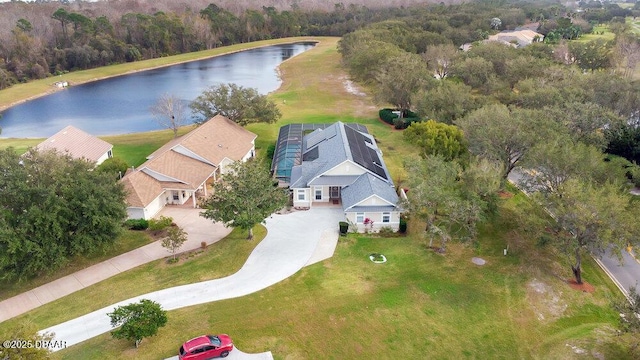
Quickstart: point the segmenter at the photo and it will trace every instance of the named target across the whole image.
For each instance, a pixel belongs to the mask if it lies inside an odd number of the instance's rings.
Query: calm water
[[[281,82],[277,74],[277,66],[285,60],[313,47],[312,43],[277,45],[161,68],[70,87],[59,92],[12,107],[1,113],[0,124],[2,137],[49,137],[69,124],[95,135],[120,134],[162,129],[154,120],[149,109],[163,93],[173,94],[188,103],[194,99],[210,86],[223,83],[234,83],[246,87],[257,88],[260,93],[266,94],[277,89]]]

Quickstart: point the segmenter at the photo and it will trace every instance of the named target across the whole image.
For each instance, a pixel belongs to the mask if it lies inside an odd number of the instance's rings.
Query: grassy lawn
[[[195,306],[169,312],[169,322],[156,337],[145,339],[138,350],[125,341],[115,340],[105,334],[53,355],[53,359],[160,359],[175,355],[182,341],[204,333],[229,333],[240,350],[247,352],[272,351],[276,359],[423,359],[469,358],[474,359],[583,359],[578,349],[595,357],[617,359],[629,358],[616,338],[617,314],[611,309],[610,300],[622,296],[590,258],[585,261],[583,277],[597,289],[592,293],[572,290],[565,281],[571,276],[568,259],[551,248],[536,245],[548,222],[546,214],[521,193],[501,201],[498,215],[481,226],[478,241],[465,244],[452,242],[444,256],[428,250],[420,231],[422,224],[410,221],[410,236],[398,238],[378,238],[352,234],[341,239],[332,258],[305,268],[290,278],[260,292],[239,298]],[[263,150],[275,140],[280,125],[296,122],[356,121],[365,124],[378,140],[394,180],[402,180],[406,175],[402,167],[403,160],[412,157],[412,148],[402,141],[402,134],[377,119],[377,108],[370,97],[350,94],[344,86],[345,77],[336,48],[337,39],[329,38],[309,51],[285,62],[280,68],[284,81],[282,87],[271,95],[283,112],[283,119],[276,125],[256,124],[248,128],[258,134],[257,146]],[[235,231],[200,255],[175,265],[156,261],[129,271],[0,324],[0,335],[19,321],[31,321],[41,329],[75,317],[123,299],[155,290],[229,275],[240,267],[257,242],[243,240],[245,235]],[[146,144],[147,134],[116,142],[123,137],[113,137],[112,142],[128,155],[130,164],[139,161],[162,142],[159,134],[153,147]],[[375,252],[382,253],[390,260],[384,264],[372,264],[367,256]],[[470,261],[476,255],[488,262],[480,267]],[[508,246],[510,254],[503,256],[503,249]]]
[[[615,34],[610,31],[609,30],[608,26],[604,24],[594,26],[592,33],[582,35],[579,39],[573,41],[582,42],[587,42],[592,41],[597,39],[601,39],[607,41],[613,40],[615,38]]]
[[[156,290],[185,284],[228,276],[238,271],[254,248],[266,234],[266,228],[259,224],[254,230],[254,240],[246,241],[246,232],[234,229],[229,235],[203,251],[190,253],[181,257],[181,261],[175,264],[169,264],[163,259],[151,262],[115,276],[17,317],[0,323],[0,334],[4,334],[11,325],[26,320],[38,324],[39,329],[54,325],[62,321],[80,316],[113,303]]]
[[[6,299],[44,284],[68,275],[80,270],[109,259],[147,244],[153,241],[151,237],[144,232],[134,231],[127,230],[119,237],[113,247],[104,252],[99,252],[95,254],[84,256],[77,256],[71,259],[69,264],[63,268],[53,273],[41,275],[32,279],[17,283],[12,282],[10,283],[0,281],[0,300]]]
[[[517,196],[502,201],[499,215],[481,228],[478,245],[452,243],[444,256],[426,249],[425,242],[418,234],[397,238],[374,238],[353,234],[341,239],[332,258],[304,269],[292,277],[263,291],[244,297],[195,306],[169,312],[169,322],[156,337],[145,339],[137,351],[127,341],[113,340],[108,333],[55,354],[53,359],[158,359],[175,355],[181,341],[203,333],[222,332],[231,334],[237,346],[245,352],[272,351],[276,359],[360,359],[381,358],[416,359],[427,357],[437,359],[462,358],[505,359],[520,358],[563,359],[582,358],[571,346],[608,358],[625,359],[626,353],[616,344],[615,325],[618,317],[608,304],[618,293],[590,259],[585,265],[584,276],[597,290],[591,294],[571,289],[564,280],[570,276],[569,266],[552,249],[535,246],[538,227],[545,223],[522,228],[515,222],[504,220],[537,216],[527,198]],[[213,249],[177,266],[171,266],[159,261],[138,268],[22,316],[42,328],[136,294],[181,283],[199,281],[231,273],[241,264],[256,243],[243,240],[244,234],[234,233]],[[389,260],[384,264],[373,264],[368,259],[368,253],[383,253]],[[469,260],[478,255],[488,262],[483,266],[476,266]],[[502,256],[502,250],[506,243],[510,244],[509,256]],[[1,323],[0,332],[9,324]]]

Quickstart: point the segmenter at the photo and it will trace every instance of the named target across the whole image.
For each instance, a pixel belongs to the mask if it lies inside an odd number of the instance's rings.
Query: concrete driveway
[[[337,243],[338,233],[338,222],[345,217],[341,208],[326,207],[313,209],[308,211],[299,211],[284,215],[272,215],[266,222],[268,233],[264,240],[256,247],[240,270],[233,275],[223,278],[170,288],[150,293],[113,304],[88,314],[40,331],[55,333],[55,340],[64,341],[70,346],[112,330],[107,313],[112,312],[114,308],[144,299],[149,299],[160,303],[165,310],[172,310],[185,307],[220,300],[238,297],[256,292],[283,280],[294,274],[307,264],[327,256],[329,249]],[[177,346],[185,339],[176,339]],[[329,244],[319,246],[321,240]]]
[[[232,228],[226,228],[222,223],[214,222],[199,215],[202,209],[189,208],[172,206],[165,206],[156,217],[164,216],[173,218],[174,222],[188,233],[188,239],[183,245],[180,251],[184,251],[196,249],[201,246],[202,241],[208,244],[214,243],[228,235],[232,230]]]

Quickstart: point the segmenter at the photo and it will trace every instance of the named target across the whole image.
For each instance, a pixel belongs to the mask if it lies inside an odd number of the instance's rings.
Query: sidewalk
[[[161,242],[157,241],[77,272],[0,302],[0,322],[4,321],[34,309],[40,306],[58,299],[120,273],[149,262],[170,256],[169,252],[161,246]],[[182,251],[194,250],[200,247],[203,241],[209,244],[215,243],[229,234],[232,229],[199,216],[200,209],[192,209],[165,207],[159,215],[172,217],[176,223],[188,233],[188,239],[180,249]]]

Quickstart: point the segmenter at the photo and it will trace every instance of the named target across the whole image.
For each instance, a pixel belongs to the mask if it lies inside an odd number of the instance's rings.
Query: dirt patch
[[[562,292],[557,291],[549,285],[537,279],[534,279],[527,284],[527,293],[526,298],[539,321],[547,321],[556,319],[562,316],[568,305],[562,300]]]
[[[567,280],[567,282],[572,289],[582,291],[582,292],[593,293],[595,290],[594,286],[586,282],[581,283],[583,284],[579,284],[574,280],[576,279],[569,279],[571,280]]]
[[[510,192],[506,191],[499,191],[498,194],[499,197],[503,199],[508,199],[514,196],[514,194]]]

